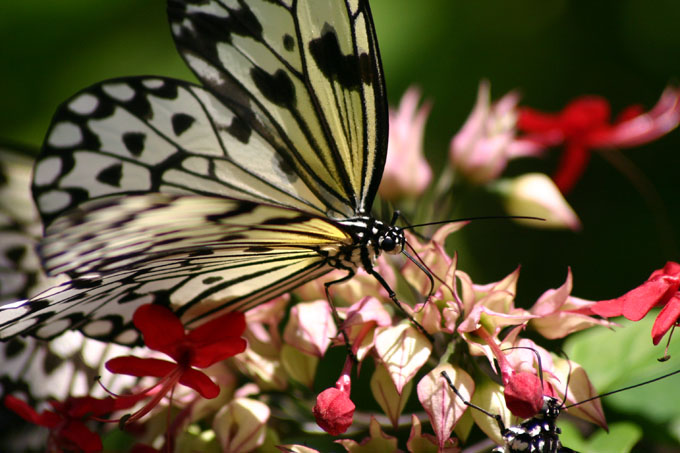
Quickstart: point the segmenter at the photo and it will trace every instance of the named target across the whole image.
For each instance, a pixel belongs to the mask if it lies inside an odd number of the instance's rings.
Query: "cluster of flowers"
[[[670,263],[650,276],[646,283],[617,299],[597,302],[573,297],[571,271],[561,287],[547,290],[528,310],[514,306],[519,268],[498,282],[476,285],[444,248],[446,237],[464,224],[442,226],[427,243],[407,232],[407,241],[434,277],[434,284],[416,263],[381,257],[375,266],[392,288],[409,288],[421,298],[405,308],[435,342],[395,311],[384,288],[370,275],[360,272],[350,281],[333,287],[332,294],[341,323],[337,326],[322,283],[346,275],[336,272],[247,312],[225,314],[189,332],[170,310],[150,304],[138,308],[133,321],[142,334],[148,353],[112,358],[101,372],[139,377],[133,388],[101,398],[81,395],[50,403],[50,408],[39,411],[13,395],[4,396],[4,405],[30,422],[48,428],[48,451],[102,451],[109,444],[99,436],[117,426],[129,434],[125,441],[137,453],[160,451],[280,451],[304,453],[318,451],[304,444],[285,444],[279,439],[316,431],[303,421],[315,419],[317,426],[336,437],[354,426],[356,434],[368,431],[368,436],[359,441],[348,438],[335,441],[349,452],[370,451],[459,452],[458,438],[464,439],[475,424],[497,443],[503,442],[494,418],[470,409],[452,391],[441,375],[443,370],[467,400],[500,416],[507,426],[537,414],[543,403],[543,395],[558,396],[569,405],[596,395],[585,371],[577,363],[554,355],[522,334],[528,329],[551,341],[595,325],[611,325],[605,318],[621,315],[638,321],[656,306],[663,306],[652,333],[655,345],[680,319],[680,264]],[[514,93],[491,105],[488,84],[482,84],[476,108],[451,145],[452,168],[476,183],[497,182],[509,159],[521,156],[540,156],[551,146],[564,144],[565,153],[553,181],[542,175],[522,175],[506,186],[509,213],[545,216],[551,225],[576,228],[579,222],[560,194],[569,191],[583,170],[589,149],[638,144],[655,138],[675,127],[680,119],[680,90],[668,89],[651,112],[627,111],[612,125],[606,101],[592,97],[576,100],[557,115],[517,108],[518,98]],[[422,154],[422,139],[429,106],[419,107],[418,91],[409,90],[391,119],[390,152],[380,193],[384,199],[416,198],[429,188],[432,174]],[[331,346],[351,349],[335,385],[315,395],[315,381],[320,362]],[[352,401],[352,376],[371,369],[370,391],[384,414],[368,413]],[[569,410],[572,414],[602,426],[607,425],[598,399]],[[383,430],[409,424],[410,434],[404,446]],[[403,416],[408,400],[416,398],[420,408]],[[429,422],[432,434],[422,431],[425,417]],[[491,369],[498,379],[492,379],[484,369]],[[285,422],[294,421],[297,432]]]

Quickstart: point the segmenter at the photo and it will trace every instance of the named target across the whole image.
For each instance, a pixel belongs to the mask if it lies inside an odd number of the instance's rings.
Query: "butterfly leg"
[[[347,281],[354,277],[355,271],[347,268],[348,274],[340,279],[324,283],[326,298],[331,308],[331,312],[335,323],[338,329],[342,334],[347,350],[349,356],[355,364],[358,364],[359,362],[353,350],[345,329],[342,327],[342,323],[334,303],[330,294],[330,286]]]
[[[432,343],[434,343],[434,339],[432,335],[427,332],[424,327],[409,314],[403,307],[401,303],[396,296],[396,294],[391,288],[381,275],[372,268],[366,268],[367,272],[373,276],[383,287],[387,292],[389,297],[392,301],[397,307],[424,336]]]

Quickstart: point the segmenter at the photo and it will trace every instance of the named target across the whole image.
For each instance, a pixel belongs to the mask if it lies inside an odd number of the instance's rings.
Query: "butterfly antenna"
[[[565,351],[561,350],[560,349],[559,354],[564,356],[564,357],[567,361],[568,367],[568,371],[565,388],[564,391],[564,397],[560,406],[565,409],[568,407],[565,405],[567,397],[569,386],[570,380],[571,378],[572,366],[571,362]]]
[[[506,432],[506,428],[500,415],[498,414],[494,414],[481,407],[476,405],[465,399],[465,397],[459,392],[446,372],[447,371],[441,371],[440,375],[445,379],[448,385],[460,400],[467,406],[475,409],[496,420],[499,426],[502,435]]]
[[[476,220],[485,220],[508,219],[517,219],[530,220],[545,221],[545,218],[530,216],[518,216],[498,215],[496,216],[480,216],[466,217],[460,218],[426,223],[411,225],[406,226],[402,228],[403,230],[416,228],[418,227],[436,225],[451,223],[464,222]]]
[[[672,376],[680,373],[680,369],[671,372],[666,374],[662,376],[652,379],[633,385],[612,391],[604,393],[564,407],[566,409],[597,399],[617,393],[628,390],[632,389],[652,383]]]

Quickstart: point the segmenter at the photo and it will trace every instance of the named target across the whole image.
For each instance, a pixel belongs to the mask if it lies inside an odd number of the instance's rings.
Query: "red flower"
[[[95,452],[101,451],[103,447],[99,435],[93,432],[85,425],[86,421],[99,418],[116,410],[125,409],[133,405],[137,400],[124,398],[117,400],[111,398],[99,399],[91,397],[71,397],[64,402],[50,401],[53,411],[46,410],[40,413],[36,411],[25,402],[9,394],[4,400],[5,406],[16,413],[28,422],[49,428],[50,432],[48,440],[48,451],[72,451]]]
[[[645,283],[618,298],[598,302],[590,308],[595,313],[604,317],[624,316],[631,321],[639,321],[655,306],[665,306],[658,315],[652,329],[653,344],[658,344],[663,336],[675,325],[679,323],[680,315],[680,264],[673,262],[667,262],[664,268],[654,271]]]
[[[518,123],[518,129],[526,133],[523,138],[545,146],[564,145],[564,151],[553,179],[563,193],[568,193],[585,170],[592,149],[632,147],[653,141],[675,128],[680,121],[680,89],[667,88],[654,108],[645,114],[640,106],[630,106],[622,112],[613,124],[610,120],[611,110],[607,99],[595,96],[582,96],[569,103],[561,112],[555,114],[540,112],[530,108],[521,108]]]
[[[348,357],[341,375],[334,387],[326,389],[317,396],[316,404],[313,409],[313,413],[317,423],[323,430],[334,436],[344,433],[352,425],[355,406],[349,397],[351,389],[351,381],[350,374],[354,362]]]
[[[142,332],[146,346],[170,356],[175,362],[152,358],[140,358],[131,356],[119,357],[109,360],[105,366],[111,372],[141,377],[148,376],[162,378],[152,388],[145,390],[144,394],[154,394],[152,400],[136,413],[126,420],[128,422],[138,419],[150,411],[169,392],[179,383],[195,390],[203,397],[209,399],[218,397],[220,389],[208,376],[194,367],[205,368],[245,350],[247,342],[241,337],[245,329],[245,319],[243,313],[231,312],[210,321],[187,333],[178,317],[168,309],[159,305],[143,305],[138,308],[133,317],[134,324]]]

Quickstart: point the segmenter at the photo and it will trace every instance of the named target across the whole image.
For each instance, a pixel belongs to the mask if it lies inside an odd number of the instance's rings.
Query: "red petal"
[[[97,416],[110,413],[115,409],[115,401],[111,398],[99,399],[88,396],[83,397],[71,398],[67,401],[69,402],[68,416],[72,418],[81,418],[88,415],[93,416],[91,415]]]
[[[69,443],[73,444],[79,447],[79,451],[90,453],[99,452],[103,450],[103,445],[99,435],[93,432],[89,429],[82,422],[72,421],[59,431],[60,436],[69,441]]]
[[[28,422],[41,426],[51,428],[57,425],[61,421],[61,417],[53,412],[48,411],[44,411],[40,414],[24,401],[11,395],[7,395],[4,399],[4,403],[6,407],[14,412]]]
[[[628,319],[633,321],[637,321],[641,319],[654,307],[658,304],[665,303],[673,294],[669,292],[671,285],[666,281],[660,279],[655,281],[647,281],[640,286],[632,290],[620,297],[624,303],[623,315]]]
[[[653,326],[652,331],[653,344],[657,345],[670,328],[678,322],[680,318],[680,294],[677,294],[671,298],[658,315]]]
[[[520,108],[517,124],[518,129],[522,131],[531,133],[544,132],[561,128],[560,127],[558,117],[556,114],[544,113],[534,109],[526,107]]]
[[[351,426],[355,407],[354,403],[350,399],[348,393],[334,388],[328,388],[318,395],[313,411],[317,424],[325,431],[332,435],[338,435],[344,433]]]
[[[245,321],[245,316],[239,312],[231,312],[214,319],[200,326],[188,333],[187,338],[190,342],[200,344],[206,344],[217,343],[234,338],[239,338],[243,335],[246,326]]]
[[[668,261],[670,262],[667,262],[662,270],[663,274],[666,275],[673,277],[680,277],[680,264],[679,264],[675,262]]]
[[[592,131],[606,129],[610,128],[609,121],[611,113],[611,109],[607,100],[598,96],[582,96],[575,99],[565,106],[561,113],[560,118],[561,127],[566,137],[573,139],[580,139]]]
[[[623,302],[619,299],[612,299],[610,300],[600,301],[593,304],[590,308],[592,312],[600,316],[607,318],[621,316],[623,313]]]
[[[193,369],[189,369],[183,373],[179,381],[179,383],[196,390],[201,396],[207,399],[211,399],[217,397],[220,392],[220,387],[213,382],[207,375],[200,371]]]
[[[609,317],[623,315],[628,319],[634,321],[639,321],[657,304],[664,303],[671,294],[668,294],[671,288],[669,283],[663,280],[651,280],[630,291],[618,298],[610,300],[598,302],[591,307],[592,311],[600,316]]]
[[[177,364],[168,361],[152,358],[141,358],[129,356],[114,358],[106,362],[106,369],[113,373],[130,375],[140,377],[148,376],[155,377],[163,377],[169,374],[177,368]]]
[[[553,180],[562,193],[566,194],[569,193],[584,172],[590,157],[590,151],[584,146],[573,142],[567,144],[561,157],[560,162],[553,176]]]
[[[135,312],[133,316],[133,323],[143,334],[145,344],[152,349],[165,351],[170,346],[181,341],[184,337],[184,328],[181,322],[173,312],[164,306],[159,305],[147,304],[139,307]]]
[[[645,111],[642,105],[637,104],[627,107],[618,114],[614,124],[617,124],[631,120],[645,113]]]
[[[212,344],[202,347],[198,347],[194,349],[194,353],[191,365],[200,368],[205,368],[213,364],[242,352],[246,349],[247,343],[244,339],[231,337],[216,344]]]

